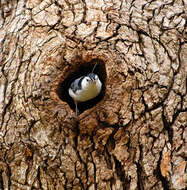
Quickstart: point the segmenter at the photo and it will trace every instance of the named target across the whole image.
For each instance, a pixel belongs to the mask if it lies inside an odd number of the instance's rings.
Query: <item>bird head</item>
[[[86,75],[82,81],[83,88],[84,87],[86,87],[90,85],[96,84],[99,79],[98,75],[97,75],[93,73],[89,73],[87,76]]]

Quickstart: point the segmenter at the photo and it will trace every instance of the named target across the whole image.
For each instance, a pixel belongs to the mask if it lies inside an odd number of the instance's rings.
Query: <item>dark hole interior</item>
[[[75,111],[75,105],[73,100],[69,95],[68,90],[72,82],[76,79],[82,76],[84,76],[92,72],[94,66],[97,62],[97,64],[94,70],[94,73],[98,75],[102,83],[102,89],[99,95],[93,99],[89,100],[90,101],[82,102],[78,103],[78,107],[79,111],[80,114],[86,110],[91,108],[96,105],[99,101],[101,101],[105,94],[106,78],[107,78],[105,64],[103,60],[99,59],[93,59],[92,61],[88,62],[81,62],[77,64],[77,68],[69,74],[67,78],[62,81],[57,90],[57,93],[60,99],[63,101],[67,102],[71,108],[72,109]]]

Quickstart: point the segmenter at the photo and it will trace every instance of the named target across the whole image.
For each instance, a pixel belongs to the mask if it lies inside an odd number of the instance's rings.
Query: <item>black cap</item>
[[[90,79],[95,80],[96,78],[96,74],[92,73],[90,73],[87,75]]]

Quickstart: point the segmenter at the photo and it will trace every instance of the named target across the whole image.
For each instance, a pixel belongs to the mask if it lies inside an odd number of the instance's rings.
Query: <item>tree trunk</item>
[[[143,190],[156,189],[185,189],[187,181],[186,167],[187,141],[187,97],[186,93],[187,85],[187,51],[186,20],[187,16],[185,12],[186,0],[157,0],[153,1],[133,0],[108,0],[27,0],[1,0],[0,5],[0,163],[0,190],[52,190],[71,189],[106,190],[139,189]],[[103,84],[101,94],[93,100],[78,104],[80,115],[76,116],[74,103],[68,94],[68,89],[72,81],[81,76],[90,73],[95,65],[94,73],[97,73]]]

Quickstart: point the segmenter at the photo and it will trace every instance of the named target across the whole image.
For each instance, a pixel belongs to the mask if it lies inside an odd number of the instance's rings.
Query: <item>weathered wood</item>
[[[0,162],[0,189],[5,190],[29,190],[40,189],[44,190],[65,189],[99,189],[110,189],[117,190],[128,189],[132,190],[139,189],[145,190],[154,189],[185,189],[187,178],[185,171],[186,166],[187,116],[187,99],[186,90],[187,70],[186,15],[185,10],[186,0],[157,0],[153,1],[133,0],[42,0],[18,0],[1,0],[0,5]],[[101,96],[91,102],[82,105],[81,113],[77,118],[72,101],[67,95],[67,87],[74,78],[91,70],[96,62],[98,62],[95,72],[101,77],[104,86]]]

